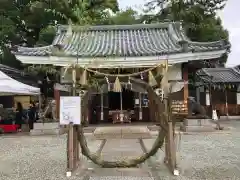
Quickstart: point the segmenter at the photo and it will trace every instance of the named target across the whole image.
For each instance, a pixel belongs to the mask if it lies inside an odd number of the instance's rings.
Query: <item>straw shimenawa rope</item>
[[[100,72],[96,70],[93,70],[89,68],[85,67],[80,67],[83,68],[84,70],[88,70],[86,71],[93,73],[97,75],[112,77],[129,77],[138,76],[138,75],[146,73],[151,71],[157,68],[161,68],[165,69],[166,68],[166,64],[165,61],[167,60],[164,60],[164,62],[157,64],[150,68],[146,69],[145,70],[134,73],[118,74],[113,74]]]
[[[82,125],[81,125],[77,127],[78,135],[78,139],[81,147],[82,153],[82,154],[88,158],[94,163],[102,167],[107,168],[118,168],[131,167],[135,167],[139,164],[142,163],[152,156],[154,156],[157,152],[158,150],[162,148],[164,141],[165,138],[167,134],[167,124],[164,123],[164,127],[159,128],[158,135],[150,151],[146,153],[145,153],[140,156],[136,158],[123,160],[119,161],[109,161],[103,160],[99,154],[92,153],[89,149],[87,143],[86,138],[85,138]],[[84,103],[88,103],[87,102],[89,98],[87,96],[88,96],[92,93],[87,93],[85,98],[84,96],[83,98],[83,102],[82,104],[84,109],[83,110],[83,111],[86,110],[86,106],[84,106]]]
[[[162,148],[164,141],[165,138],[167,133],[164,129],[160,129],[158,133],[158,135],[150,151],[136,158],[123,160],[119,161],[107,161],[102,159],[101,156],[91,152],[90,151],[88,147],[86,139],[84,135],[82,126],[78,126],[78,139],[81,147],[82,153],[82,154],[88,158],[94,163],[104,168],[119,168],[132,167],[136,167],[137,165],[142,163],[152,156],[154,156],[157,152],[158,150]]]

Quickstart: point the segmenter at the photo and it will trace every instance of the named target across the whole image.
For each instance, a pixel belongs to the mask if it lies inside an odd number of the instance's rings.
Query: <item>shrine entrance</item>
[[[134,123],[149,122],[153,121],[149,117],[148,96],[147,92],[137,92],[136,89],[126,88],[122,88],[122,92],[116,92],[110,91],[99,93],[93,93],[91,99],[88,105],[89,125],[104,124],[127,123]],[[122,123],[119,117],[120,113],[126,114],[125,115]]]
[[[121,92],[108,92],[108,98],[109,110],[121,110],[119,109],[128,110],[133,110],[134,108],[134,92],[130,90],[123,88],[123,91]]]

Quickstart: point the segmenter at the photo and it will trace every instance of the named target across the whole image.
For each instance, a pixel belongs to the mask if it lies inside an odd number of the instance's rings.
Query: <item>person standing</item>
[[[34,127],[34,123],[36,119],[36,108],[34,102],[31,102],[30,105],[28,112],[28,122],[29,128],[31,131]]]
[[[19,102],[17,102],[16,113],[15,120],[15,124],[19,125],[19,130],[21,133],[22,128],[22,124],[24,124],[24,117],[22,104]]]

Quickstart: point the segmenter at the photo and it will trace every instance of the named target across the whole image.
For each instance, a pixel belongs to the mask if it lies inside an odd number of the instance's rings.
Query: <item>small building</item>
[[[0,64],[0,71],[1,71],[10,77],[20,82],[31,86],[38,87],[37,80],[37,78],[35,77],[30,76],[29,74],[24,72],[24,71],[13,68],[2,64]],[[14,95],[16,96],[10,95],[0,95],[0,104],[2,104],[4,108],[11,108],[15,106],[16,102],[20,102],[22,103],[24,108],[28,108],[31,98],[29,95],[24,95],[26,96],[20,95]]]
[[[25,84],[29,84],[28,85],[37,87],[38,86],[37,81],[38,83],[38,78],[36,77],[34,77],[27,73],[22,70],[21,70],[14,68],[1,64],[0,65],[0,71],[4,72],[6,74],[12,78],[16,80]]]
[[[210,114],[212,108],[218,110],[221,116],[240,116],[240,71],[235,68],[204,68],[197,71],[197,75],[199,79],[198,87],[196,93],[196,98],[201,104],[205,106]]]
[[[79,66],[97,74],[105,74],[105,78],[108,76],[106,72],[110,73],[115,70],[119,73],[129,73],[138,72],[136,78],[146,79],[147,75],[149,69],[154,70],[162,64],[167,64],[169,73],[168,81],[173,82],[178,82],[182,85],[177,88],[181,90],[174,94],[175,102],[184,106],[183,110],[186,111],[186,105],[190,90],[188,85],[189,71],[195,73],[200,62],[207,61],[215,62],[228,51],[229,44],[222,40],[214,42],[192,42],[186,35],[180,22],[163,22],[165,23],[153,24],[117,25],[89,26],[85,27],[75,26],[71,27],[59,24],[55,39],[52,44],[48,46],[31,48],[23,47],[19,47],[15,53],[18,60],[25,64],[49,64],[62,67],[62,73],[65,67],[71,64],[78,64]],[[90,123],[96,123],[112,121],[110,113],[117,109],[132,110],[135,121],[140,122],[144,121],[148,122],[152,120],[149,117],[149,111],[148,98],[146,93],[141,91],[138,87],[128,86],[127,81],[120,79],[123,90],[122,97],[122,102],[120,102],[120,93],[110,92],[111,88],[101,93],[96,93],[89,103],[87,117]],[[62,83],[72,82],[71,75],[67,76],[62,80]],[[111,82],[105,82],[105,85],[111,86]],[[59,96],[59,92],[55,91],[56,96]],[[158,87],[160,88],[160,80],[158,80]]]

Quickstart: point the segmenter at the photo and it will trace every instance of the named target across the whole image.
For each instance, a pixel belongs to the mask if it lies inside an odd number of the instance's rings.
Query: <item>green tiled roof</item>
[[[168,23],[152,24],[122,25],[92,26],[86,28],[76,26],[72,28],[72,35],[69,39],[68,43],[64,40],[66,37],[68,26],[62,25],[58,25],[58,31],[52,45],[43,47],[30,48],[22,47],[18,47],[18,51],[14,54],[28,56],[43,56],[56,55],[55,46],[61,47],[61,54],[67,56],[92,57],[104,57],[113,56],[120,57],[153,56],[186,52],[201,52],[221,50],[227,48],[227,44],[223,41],[209,42],[193,42],[188,39],[181,27],[181,23],[177,22]]]

